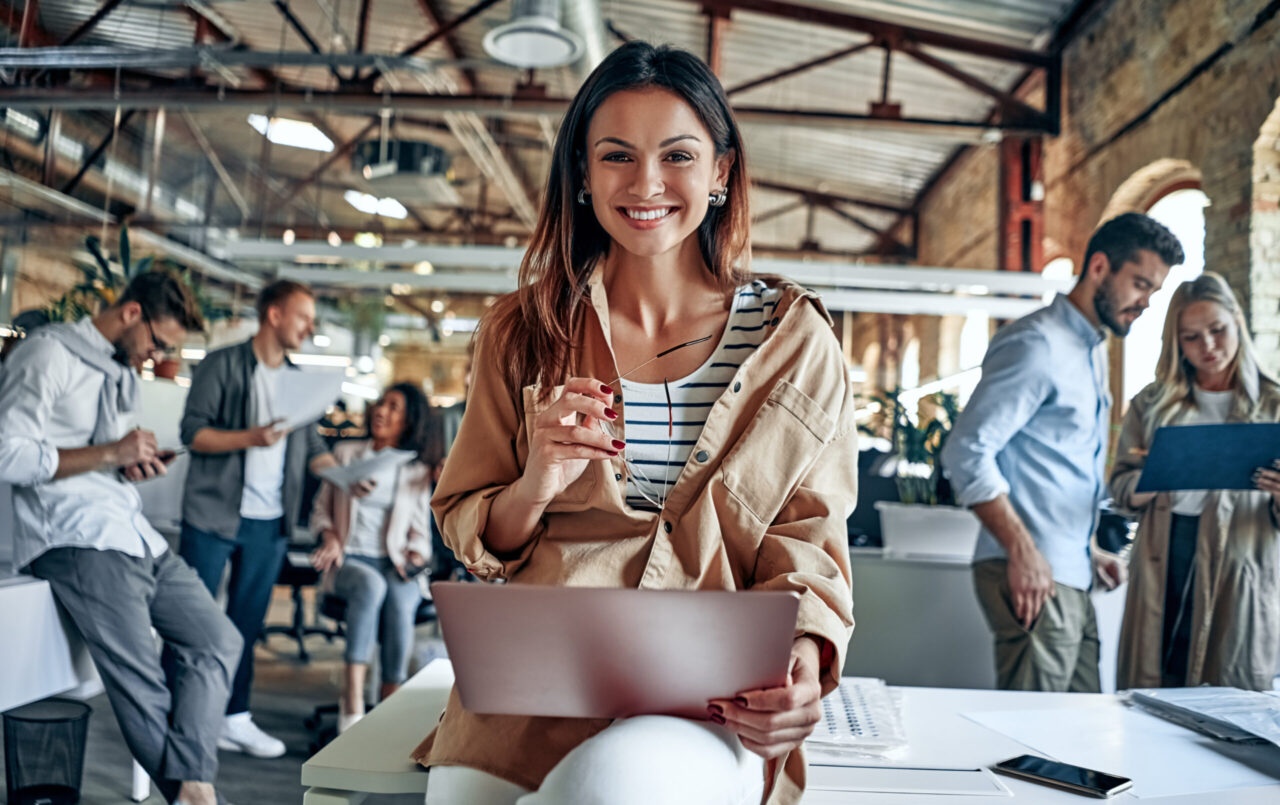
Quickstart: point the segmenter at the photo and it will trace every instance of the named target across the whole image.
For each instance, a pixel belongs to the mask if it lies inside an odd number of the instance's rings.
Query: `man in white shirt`
[[[276,406],[277,388],[296,370],[286,356],[314,334],[315,302],[309,288],[295,282],[277,281],[261,290],[257,303],[259,330],[251,340],[208,353],[194,371],[181,424],[181,440],[191,448],[191,463],[184,493],[180,552],[213,593],[230,562],[227,613],[243,636],[244,648],[234,679],[219,747],[264,758],[280,757],[287,750],[283,742],[260,729],[251,719],[249,704],[253,675],[253,646],[261,632],[271,595],[298,513],[306,470],[317,472],[336,463],[312,422],[289,432],[277,428],[290,414]]]
[[[152,432],[126,429],[125,417],[137,407],[137,371],[147,359],[173,353],[203,322],[193,297],[182,282],[168,273],[148,272],[135,277],[115,305],[73,324],[51,324],[33,332],[9,355],[0,373],[0,479],[14,485],[15,566],[48,581],[57,601],[82,633],[97,667],[128,747],[168,800],[194,805],[214,805],[220,718],[243,641],[191,568],[171,551],[142,514],[140,496],[130,482],[163,474],[174,453],[160,449]],[[176,659],[175,673],[166,680],[152,634],[154,628]]]

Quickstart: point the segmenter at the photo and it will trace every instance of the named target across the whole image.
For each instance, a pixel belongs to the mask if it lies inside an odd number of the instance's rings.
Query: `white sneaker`
[[[352,727],[356,723],[364,717],[364,714],[349,714],[339,713],[337,724],[337,731],[340,735]]]
[[[286,746],[282,741],[262,731],[252,720],[250,713],[246,712],[225,716],[221,735],[218,741],[218,749],[244,753],[259,758],[276,758],[285,754]]]

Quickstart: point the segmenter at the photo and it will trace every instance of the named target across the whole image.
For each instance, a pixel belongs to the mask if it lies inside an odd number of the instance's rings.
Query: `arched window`
[[[1124,343],[1123,402],[1129,401],[1155,378],[1155,370],[1162,346],[1162,337],[1167,308],[1174,288],[1200,275],[1204,271],[1205,208],[1209,203],[1208,197],[1197,187],[1184,187],[1162,195],[1146,213],[1169,228],[1181,243],[1185,253],[1183,265],[1173,267],[1159,292],[1152,296],[1149,307],[1134,323]]]

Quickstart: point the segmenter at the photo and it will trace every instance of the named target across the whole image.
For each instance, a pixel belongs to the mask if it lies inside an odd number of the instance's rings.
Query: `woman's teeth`
[[[666,208],[655,210],[625,210],[627,216],[635,220],[639,220],[643,221],[654,220],[665,217],[671,213],[674,208]]]

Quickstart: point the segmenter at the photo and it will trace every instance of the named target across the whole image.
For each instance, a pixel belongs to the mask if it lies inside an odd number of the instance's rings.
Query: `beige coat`
[[[857,499],[857,439],[851,386],[830,319],[814,294],[792,283],[776,280],[783,290],[768,337],[748,359],[711,410],[693,454],[669,492],[663,516],[626,507],[623,459],[596,461],[549,506],[527,545],[515,557],[496,557],[481,541],[494,497],[521,476],[530,452],[530,422],[559,395],[537,404],[537,388],[509,389],[502,376],[501,357],[480,345],[474,359],[474,379],[462,424],[433,501],[445,541],[479,578],[531,584],[662,589],[785,590],[801,594],[796,633],[816,636],[825,644],[821,677],[824,695],[837,685],[852,627],[852,601],[846,521]],[[533,789],[570,750],[609,725],[608,720],[480,715],[462,709],[455,689],[439,725],[413,755],[425,765],[466,765]],[[608,379],[619,375],[610,345],[607,306],[598,270],[589,285],[594,314],[585,316],[574,375]],[[802,753],[766,764],[766,802],[798,803],[806,776]]]
[[[1280,645],[1280,511],[1266,492],[1225,490],[1210,493],[1200,520],[1195,558],[1190,650],[1187,685],[1213,684],[1261,690],[1272,688]],[[1172,520],[1171,495],[1163,492],[1143,509],[1130,563],[1130,579],[1119,647],[1117,682],[1119,688],[1159,687],[1161,680],[1162,631],[1167,571],[1167,549]],[[1109,486],[1118,507],[1132,510],[1132,499],[1155,428],[1153,407],[1160,391],[1154,383],[1135,396],[1125,418]],[[1228,418],[1233,422],[1280,422],[1280,387],[1252,370],[1245,373],[1249,407],[1238,398]]]
[[[397,475],[397,488],[392,508],[384,526],[384,543],[389,558],[397,568],[403,569],[406,563],[406,554],[411,550],[426,558],[431,557],[430,500],[432,492],[430,468],[419,461],[413,461],[399,468]],[[333,531],[344,549],[355,525],[360,502],[345,489],[338,488],[324,480],[314,502],[310,523],[311,530],[318,535]],[[370,439],[338,442],[332,452],[339,464],[345,465],[361,457],[371,444]],[[336,571],[334,567],[327,571],[321,582],[321,590],[331,591]]]

